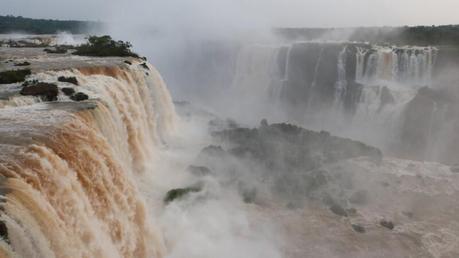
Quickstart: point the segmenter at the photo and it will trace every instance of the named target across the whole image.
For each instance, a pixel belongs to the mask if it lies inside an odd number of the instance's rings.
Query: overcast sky
[[[19,15],[36,18],[78,19],[102,20],[107,21],[127,21],[151,24],[162,24],[174,23],[178,25],[188,26],[192,25],[203,26],[210,24],[225,26],[285,26],[330,27],[363,26],[433,24],[459,24],[459,0],[160,0],[0,0],[0,14],[6,14]]]

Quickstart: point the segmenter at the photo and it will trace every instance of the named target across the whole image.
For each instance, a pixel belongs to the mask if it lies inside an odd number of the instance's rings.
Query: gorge
[[[264,42],[198,41],[187,44],[184,50],[167,60],[151,58],[161,72],[144,58],[128,51],[128,56],[78,56],[69,45],[81,43],[81,36],[46,36],[21,37],[20,44],[3,41],[0,54],[0,257],[148,257],[187,258],[242,257],[246,258],[359,257],[455,257],[459,254],[458,193],[459,189],[457,129],[458,124],[456,79],[454,73],[455,51],[443,46],[400,46],[350,41],[271,39]]]

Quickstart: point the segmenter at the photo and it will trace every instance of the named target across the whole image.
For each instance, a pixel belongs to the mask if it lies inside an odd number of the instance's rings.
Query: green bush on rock
[[[20,82],[24,81],[26,76],[30,75],[31,74],[31,70],[29,69],[23,69],[21,70],[12,70],[8,71],[0,72],[0,84],[8,84]]]
[[[75,52],[73,52],[74,55],[87,56],[105,57],[110,56],[125,57],[129,56],[138,58],[139,56],[131,51],[132,45],[128,42],[121,41],[117,41],[113,40],[110,36],[107,35],[103,36],[89,36],[87,44],[83,44],[77,47]]]

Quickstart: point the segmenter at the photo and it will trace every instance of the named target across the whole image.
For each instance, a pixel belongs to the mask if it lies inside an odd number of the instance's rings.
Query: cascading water
[[[66,96],[59,96],[59,100],[67,102],[40,103],[38,98],[18,97],[2,102],[4,107],[0,112],[0,147],[1,151],[0,164],[2,202],[0,216],[3,240],[0,240],[0,257],[111,257],[163,257],[165,249],[161,234],[152,222],[147,208],[137,186],[137,175],[150,172],[148,164],[158,149],[174,129],[176,122],[175,111],[168,92],[158,72],[150,65],[147,73],[141,66],[137,68],[105,67],[88,67],[71,70],[34,74],[33,78],[42,81],[55,81],[58,76],[75,76],[80,84],[76,89],[89,95],[91,102],[70,102]]]
[[[433,69],[438,51],[435,47],[403,47],[370,45],[362,43],[330,42],[298,42],[281,46],[252,45],[243,47],[238,57],[233,88],[239,89],[237,96],[252,96],[248,102],[254,112],[276,119],[271,110],[278,112],[301,124],[307,123],[309,128],[329,130],[342,135],[366,141],[385,149],[388,137],[395,140],[399,130],[403,111],[410,100],[414,98],[419,88],[431,85]],[[376,137],[371,133],[367,135],[356,128],[368,128],[367,132],[379,132],[380,137]],[[268,108],[258,103],[266,103],[267,98],[271,104]]]
[[[335,87],[335,102],[340,103],[344,95],[347,88],[346,67],[347,48],[346,45],[340,53],[339,52],[338,61],[338,78]]]
[[[356,80],[363,84],[376,84],[382,82],[393,82],[423,86],[430,85],[432,76],[432,69],[435,62],[436,54],[437,50],[432,47],[387,47],[375,46],[368,49],[358,48],[357,55],[357,71]]]

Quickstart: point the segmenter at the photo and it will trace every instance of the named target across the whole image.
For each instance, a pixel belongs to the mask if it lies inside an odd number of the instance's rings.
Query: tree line
[[[40,19],[24,18],[26,17],[18,16],[7,15],[5,16],[0,16],[0,34],[14,33],[43,34],[54,34],[63,31],[69,32],[75,34],[80,34],[92,32],[97,31],[101,29],[103,25],[101,22],[86,21],[64,20]]]

